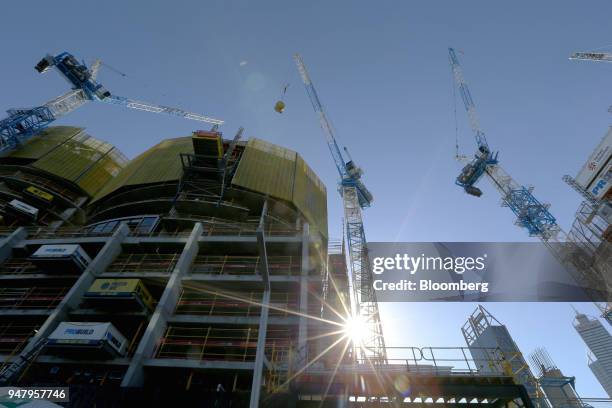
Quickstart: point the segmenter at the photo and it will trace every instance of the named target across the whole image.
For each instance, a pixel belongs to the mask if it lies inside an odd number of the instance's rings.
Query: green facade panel
[[[246,147],[232,181],[233,185],[237,186],[291,202],[301,211],[309,222],[318,228],[321,234],[327,238],[327,204],[326,189],[324,185],[301,157],[295,152],[258,139],[250,139]]]
[[[257,139],[250,139],[243,154],[238,167],[232,181],[232,184],[281,199],[291,201],[293,196],[293,185],[295,177],[295,165],[297,154],[290,150],[279,148],[279,147]]]
[[[74,183],[83,189],[88,195],[92,196],[117,175],[126,164],[127,160],[114,146],[87,135],[82,128],[59,126],[46,129],[10,154],[9,158],[32,159],[31,166]]]
[[[130,161],[128,165],[114,178],[99,191],[94,198],[94,202],[122,187],[129,186],[158,183],[172,181],[180,179],[182,172],[182,166],[180,157],[180,153],[193,153],[193,146],[191,141],[191,137],[184,137],[173,139],[165,140]]]

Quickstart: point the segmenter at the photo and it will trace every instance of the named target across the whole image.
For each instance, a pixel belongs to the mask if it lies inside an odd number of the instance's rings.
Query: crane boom
[[[220,125],[224,123],[224,121],[216,119],[196,113],[185,111],[181,109],[161,105],[157,105],[146,102],[136,100],[114,95],[104,99],[102,102],[119,105],[132,109],[156,113],[161,113],[180,117],[191,120],[209,123],[216,125]]]
[[[373,279],[372,270],[367,252],[367,246],[362,215],[362,208],[368,207],[374,199],[360,179],[363,173],[360,168],[356,166],[346,151],[350,161],[346,162],[338,145],[332,128],[302,59],[301,55],[295,54],[294,58],[303,81],[314,110],[318,114],[320,123],[326,138],[329,149],[340,176],[339,191],[343,201],[348,251],[351,275],[352,296],[356,315],[360,317],[365,325],[365,332],[359,349],[362,362],[369,361],[375,364],[386,363],[386,353],[381,321],[375,292],[372,283]]]
[[[569,60],[586,60],[595,61],[612,62],[612,53],[600,52],[575,52],[570,55]]]
[[[460,63],[453,48],[449,48],[449,57],[453,74],[461,95],[468,117],[472,129],[475,135],[476,141],[479,148],[488,151],[489,149],[485,134],[481,127],[475,104],[473,100],[468,86],[464,78]]]
[[[463,188],[466,193],[478,197],[482,196],[482,191],[478,188],[475,185],[486,172],[489,167],[498,164],[497,154],[492,154],[488,145],[485,134],[480,125],[475,105],[468,86],[463,74],[461,66],[453,48],[448,48],[449,59],[455,82],[460,91],[464,106],[477,144],[478,150],[471,162],[465,165],[460,174],[456,179],[455,184]]]
[[[310,100],[315,111],[319,116],[320,125],[325,135],[329,149],[340,176],[342,178],[346,177],[345,161],[334,135],[333,129],[329,121],[307,71],[302,58],[298,53],[293,56],[301,76]]]
[[[221,125],[223,121],[199,114],[185,111],[181,109],[139,101],[111,94],[105,87],[96,81],[98,71],[102,63],[97,59],[89,69],[85,64],[80,62],[71,54],[66,51],[56,56],[47,55],[34,67],[40,74],[47,71],[54,66],[70,84],[72,89],[68,92],[49,101],[43,105],[31,108],[9,109],[7,118],[0,120],[0,153],[12,149],[49,125],[55,120],[75,110],[84,104],[90,101],[104,102],[123,106],[128,108],[157,113],[162,113],[197,121]]]

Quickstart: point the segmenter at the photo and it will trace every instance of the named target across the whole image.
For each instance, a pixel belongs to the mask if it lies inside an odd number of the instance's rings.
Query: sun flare
[[[344,331],[346,336],[351,340],[354,345],[359,345],[362,343],[367,327],[363,319],[359,316],[351,316],[345,321],[344,326]]]

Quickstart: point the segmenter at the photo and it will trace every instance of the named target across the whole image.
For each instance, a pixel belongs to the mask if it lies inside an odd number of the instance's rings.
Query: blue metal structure
[[[472,161],[463,168],[460,174],[456,179],[456,184],[462,187],[467,193],[478,197],[482,195],[482,191],[475,186],[485,172],[488,166],[494,165],[498,163],[497,154],[492,154],[488,145],[485,134],[480,126],[475,105],[468,87],[463,76],[462,70],[455,52],[453,48],[449,48],[449,56],[451,67],[473,131],[475,135],[478,151]]]
[[[468,87],[465,81],[459,61],[453,48],[449,48],[449,59],[456,83],[460,90],[462,98],[476,141],[478,149],[474,159],[464,167],[461,173],[457,178],[456,184],[461,186],[468,194],[479,196],[483,193],[474,184],[484,175],[488,176],[502,197],[502,205],[510,208],[517,217],[516,224],[520,227],[527,229],[530,236],[536,236],[545,241],[555,240],[560,231],[555,218],[548,210],[549,205],[541,203],[532,194],[533,188],[521,186],[499,166],[497,154],[492,154],[483,131],[479,123],[475,105]]]
[[[55,56],[47,55],[34,68],[40,73],[46,72],[54,66],[66,80],[70,83],[72,90],[38,107],[19,109],[9,109],[7,118],[0,120],[0,153],[10,150],[51,124],[55,120],[73,111],[88,101],[96,101],[120,105],[129,108],[173,115],[188,119],[220,125],[223,121],[179,109],[138,101],[123,97],[113,95],[101,84],[96,81],[97,72],[100,65],[99,60],[89,69],[84,62],[80,62],[69,52],[64,52]]]
[[[373,196],[360,179],[364,172],[357,166],[349,156],[349,160],[345,160],[335,138],[333,129],[324,110],[317,93],[310,79],[301,56],[297,54],[294,57],[306,89],[314,110],[319,115],[320,125],[324,131],[329,149],[341,179],[340,184],[340,189],[344,186],[353,187],[357,190],[360,208],[365,208],[370,206],[373,200]]]
[[[361,342],[356,349],[361,363],[382,364],[387,362],[386,352],[376,294],[372,285],[373,279],[372,270],[367,252],[367,243],[363,223],[361,209],[369,207],[374,199],[361,180],[362,171],[353,161],[345,148],[349,161],[345,160],[335,138],[334,132],[300,55],[296,54],[294,58],[310,99],[314,110],[318,114],[321,126],[325,134],[330,152],[340,176],[338,189],[343,201],[348,251],[349,256],[355,317],[359,317],[363,323],[365,332]]]

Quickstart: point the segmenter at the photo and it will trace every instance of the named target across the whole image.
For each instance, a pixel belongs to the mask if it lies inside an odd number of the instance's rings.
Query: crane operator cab
[[[484,145],[479,148],[480,155],[476,155],[474,159],[464,167],[459,175],[456,179],[456,184],[464,188],[464,191],[468,194],[479,198],[482,194],[482,191],[474,185],[486,171],[487,166],[497,164],[497,155],[491,155],[490,151]]]
[[[347,173],[351,178],[356,179],[360,179],[363,174],[363,173],[362,169],[355,164],[352,160],[351,160],[346,163],[346,169]]]

